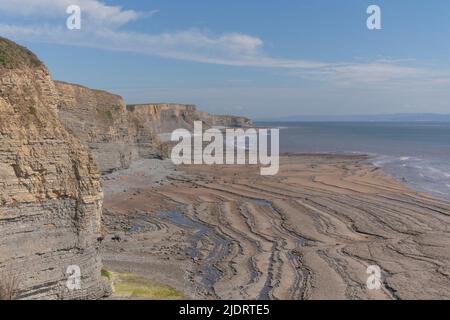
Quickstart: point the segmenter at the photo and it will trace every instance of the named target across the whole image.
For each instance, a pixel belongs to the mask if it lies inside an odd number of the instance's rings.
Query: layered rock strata
[[[96,162],[102,173],[110,173],[117,170],[128,169],[132,162],[142,159],[164,158],[167,154],[167,145],[161,142],[160,135],[170,133],[174,130],[182,128],[192,130],[195,121],[202,121],[205,127],[246,127],[251,125],[251,121],[243,117],[210,115],[209,113],[198,111],[195,105],[177,104],[154,104],[126,105],[123,98],[117,95],[103,91],[91,89],[78,85],[59,81],[55,83],[59,95],[58,110],[59,117],[64,126],[85,144],[89,147]]]
[[[128,105],[127,109],[139,118],[144,120],[148,126],[152,127],[154,131],[160,134],[163,133],[169,133],[176,129],[183,128],[191,130],[195,121],[202,121],[206,126],[213,127],[247,127],[252,125],[251,121],[245,117],[212,115],[206,112],[198,111],[196,105],[178,104],[163,104],[148,104]]]
[[[135,115],[127,111],[125,103],[122,97],[103,91],[90,89],[82,86],[61,82],[55,82],[59,97],[58,109],[61,122],[90,149],[97,164],[103,173],[111,172],[116,170],[128,168],[132,162],[142,158],[160,158],[162,154],[158,138],[154,133],[151,127],[147,126]]]
[[[100,236],[102,203],[103,196],[97,168],[85,147],[64,128],[57,116],[58,92],[45,65],[30,51],[0,37],[0,281],[3,286],[15,278],[14,297],[21,299],[96,299],[104,295],[104,288],[100,276],[101,262],[98,252],[98,240]],[[73,272],[79,267],[80,274],[79,283],[81,287],[67,285],[70,275],[67,271]]]

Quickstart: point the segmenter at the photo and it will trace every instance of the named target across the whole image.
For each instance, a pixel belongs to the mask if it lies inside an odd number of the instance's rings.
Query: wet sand
[[[106,268],[120,272],[132,272],[156,282],[176,288],[188,298],[219,299],[450,299],[450,202],[436,199],[409,189],[369,164],[365,156],[313,155],[291,155],[282,157],[278,176],[259,176],[259,168],[250,166],[187,166],[175,168],[166,162],[161,166],[155,163],[141,163],[136,167],[105,178],[105,236],[103,258]],[[368,265],[378,265],[383,273],[381,290],[368,290],[366,284],[368,276],[366,272]],[[113,235],[119,236],[121,241],[112,241]]]

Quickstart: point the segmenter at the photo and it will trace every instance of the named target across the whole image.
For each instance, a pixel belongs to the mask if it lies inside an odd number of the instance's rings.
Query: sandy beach
[[[366,156],[312,155],[283,155],[279,174],[275,176],[259,176],[259,167],[243,166],[193,166],[175,167],[167,160],[147,160],[136,163],[129,169],[106,176],[103,182],[105,194],[104,211],[105,239],[103,243],[103,261],[107,269],[118,272],[130,272],[178,290],[188,299],[450,299],[450,231],[450,203],[409,189],[370,164]],[[365,284],[369,275],[365,272],[370,265],[378,265],[382,271],[382,286],[380,290],[369,290]]]

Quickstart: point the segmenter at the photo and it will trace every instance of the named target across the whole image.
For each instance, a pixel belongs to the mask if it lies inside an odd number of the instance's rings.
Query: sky
[[[12,39],[34,51],[48,66],[54,78],[120,94],[130,103],[165,102],[196,104],[202,110],[220,114],[235,114],[258,118],[283,117],[293,115],[336,115],[402,113],[450,113],[450,2],[446,0],[371,0],[244,0],[42,0],[0,0],[0,35]],[[78,5],[81,10],[81,29],[69,30],[65,24],[69,15],[65,10],[71,5]],[[381,11],[381,30],[368,30],[366,22],[369,16],[367,9],[369,5],[378,5]]]

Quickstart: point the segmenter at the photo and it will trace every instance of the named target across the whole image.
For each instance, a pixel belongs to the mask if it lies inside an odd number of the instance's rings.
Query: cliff
[[[200,117],[204,122],[208,124],[212,127],[248,127],[252,126],[252,121],[245,117],[236,116],[228,115],[212,115],[208,113],[204,112],[200,112]]]
[[[150,128],[132,114],[127,111],[125,103],[122,97],[103,91],[90,89],[82,86],[61,82],[55,82],[59,97],[58,110],[60,119],[64,126],[86,145],[89,147],[95,160],[101,171],[105,173],[120,169],[128,168],[132,162],[141,158],[153,158],[162,156],[158,138]]]
[[[16,298],[27,299],[71,299],[86,298],[93,299],[101,297],[104,293],[100,272],[101,266],[97,245],[100,232],[102,201],[103,197],[97,168],[87,151],[62,125],[57,117],[58,93],[47,69],[32,52],[0,37],[0,286],[6,286],[10,279],[15,278],[17,285]],[[79,266],[81,273],[81,290],[70,290],[66,285],[68,279],[67,268],[73,265]]]
[[[193,127],[193,121],[200,120],[196,112],[196,107],[192,105],[174,104],[141,104],[139,105],[128,105],[127,110],[135,117],[141,120],[148,127],[152,128],[153,131],[159,134],[162,133],[171,132],[176,129],[181,128],[189,128]]]
[[[248,118],[233,116],[228,116],[212,115],[206,112],[202,112],[198,111],[195,105],[177,104],[139,104],[137,105],[128,105],[127,109],[141,119],[156,132],[159,134],[164,133],[169,133],[176,129],[181,128],[192,130],[193,128],[194,121],[202,121],[208,127],[220,126],[221,127],[246,127],[251,126],[251,122]]]
[[[132,162],[141,159],[163,158],[167,153],[166,145],[161,143],[158,135],[171,132],[176,129],[181,128],[192,130],[194,121],[203,121],[206,127],[219,126],[243,127],[251,125],[251,121],[243,117],[227,116],[217,116],[204,112],[199,112],[195,105],[173,104],[156,104],[126,105],[122,97],[104,91],[91,89],[79,85],[56,81],[55,83],[58,94],[58,115],[63,125],[90,149],[94,159],[103,174],[118,170],[128,168]]]

